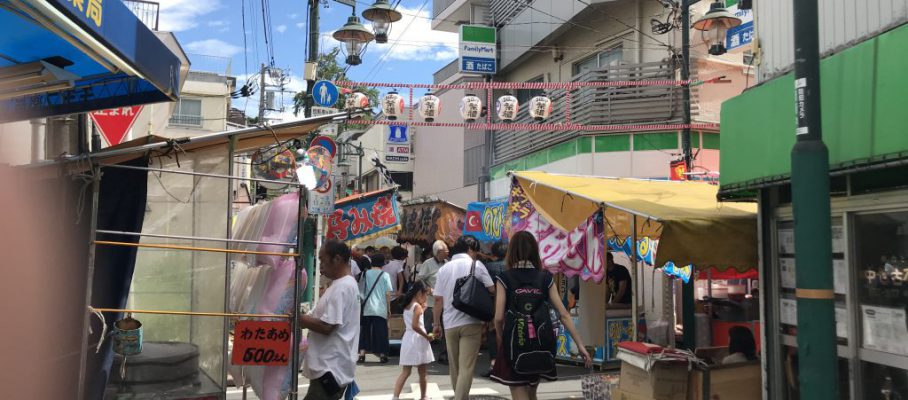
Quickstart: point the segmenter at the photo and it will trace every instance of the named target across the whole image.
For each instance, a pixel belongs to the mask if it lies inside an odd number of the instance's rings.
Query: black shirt
[[[609,299],[615,303],[624,304],[631,304],[633,299],[631,277],[627,268],[621,265],[615,264],[613,269],[607,272],[607,281],[609,292]],[[618,294],[619,284],[623,281],[627,282],[624,296],[620,299],[613,299]]]

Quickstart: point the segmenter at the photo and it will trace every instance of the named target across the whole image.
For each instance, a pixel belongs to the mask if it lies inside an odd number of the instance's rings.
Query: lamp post
[[[355,16],[355,7],[354,14],[348,17],[347,23],[333,34],[334,39],[344,44],[344,51],[346,55],[346,63],[352,66],[358,65],[362,63],[361,54],[365,48],[365,44],[373,40],[376,36],[361,24],[359,17]]]
[[[385,0],[377,0],[374,4],[363,12],[363,18],[371,22],[375,37],[376,43],[387,43],[392,23],[398,21],[402,18],[402,14],[396,10]]]
[[[701,36],[709,48],[708,53],[715,56],[725,54],[727,50],[724,45],[726,34],[728,29],[739,26],[743,21],[730,13],[720,1],[716,1],[711,4],[708,12],[693,24],[693,28],[701,31]]]

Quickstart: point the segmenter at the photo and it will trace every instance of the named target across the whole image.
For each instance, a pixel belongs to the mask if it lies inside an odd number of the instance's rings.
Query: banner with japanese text
[[[450,246],[461,236],[464,223],[464,210],[451,204],[440,201],[434,201],[418,204],[412,204],[404,205],[401,215],[401,232],[397,235],[400,242],[423,245],[425,247],[430,247],[435,240],[442,240]]]
[[[493,242],[507,239],[506,225],[508,218],[507,214],[508,200],[499,200],[501,201],[479,202],[473,202],[468,204],[467,209],[466,220],[464,226],[464,234],[473,236],[482,242]]]
[[[347,197],[336,202],[334,212],[328,216],[326,238],[344,241],[360,241],[400,231],[400,216],[396,188]]]
[[[513,180],[507,212],[509,220],[509,234],[521,231],[527,231],[534,235],[539,243],[540,255],[545,268],[554,273],[560,272],[570,277],[579,275],[581,279],[601,282],[605,276],[605,242],[602,212],[596,212],[571,232],[566,232],[548,222],[527,197],[517,180]]]

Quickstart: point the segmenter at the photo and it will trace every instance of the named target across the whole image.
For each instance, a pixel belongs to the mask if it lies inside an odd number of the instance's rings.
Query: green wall
[[[908,24],[824,59],[821,63],[821,97],[823,136],[829,151],[831,169],[839,168],[855,163],[908,157],[908,127]],[[767,82],[723,103],[721,115],[721,183],[723,191],[734,190],[759,182],[788,177],[790,173],[790,153],[795,140],[795,110],[793,72]]]

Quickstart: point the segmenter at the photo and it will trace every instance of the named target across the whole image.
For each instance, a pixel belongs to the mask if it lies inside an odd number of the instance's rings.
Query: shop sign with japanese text
[[[289,321],[253,321],[243,320],[236,323],[233,349],[231,361],[233,365],[283,366],[288,364],[291,354],[291,329]]]
[[[328,223],[326,238],[347,241],[393,232],[400,229],[400,217],[396,190],[386,190],[385,191],[375,192],[338,201],[335,205],[335,210],[328,217]]]

